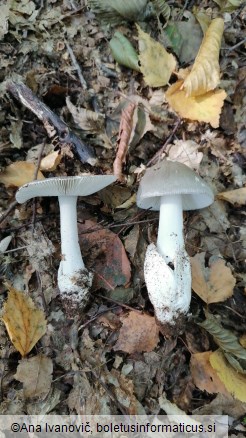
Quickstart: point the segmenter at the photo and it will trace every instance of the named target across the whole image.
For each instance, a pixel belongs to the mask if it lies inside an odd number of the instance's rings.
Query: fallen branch
[[[57,135],[61,144],[70,144],[80,160],[84,163],[86,162],[92,165],[96,165],[96,159],[93,151],[91,147],[82,142],[82,140],[69,130],[68,126],[52,111],[41,101],[33,93],[28,87],[21,83],[16,83],[10,80],[7,84],[7,91],[8,91],[27,108],[35,114],[43,123],[49,137],[52,138]]]

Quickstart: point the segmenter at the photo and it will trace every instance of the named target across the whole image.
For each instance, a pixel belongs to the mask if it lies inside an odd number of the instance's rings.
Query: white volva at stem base
[[[167,263],[171,262],[173,263],[178,250],[184,247],[183,230],[183,220],[182,195],[167,195],[161,197],[160,206],[159,227],[158,231],[157,244],[157,248],[160,255],[164,258]]]
[[[63,300],[68,300],[72,306],[83,306],[85,303],[92,283],[93,275],[85,267],[81,253],[78,239],[77,216],[76,206],[77,202],[77,196],[59,196],[60,214],[61,244],[62,261],[61,260],[58,272],[58,286]]]

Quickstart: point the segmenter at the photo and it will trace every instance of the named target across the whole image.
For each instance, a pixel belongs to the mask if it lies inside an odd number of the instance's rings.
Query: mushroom
[[[56,177],[43,180],[36,180],[20,187],[16,194],[16,199],[18,203],[23,203],[32,198],[40,196],[58,196],[60,211],[61,250],[62,256],[58,272],[58,285],[61,295],[62,300],[68,304],[70,308],[83,307],[87,300],[89,289],[91,287],[93,276],[85,267],[81,253],[78,239],[77,216],[76,208],[78,196],[86,196],[94,193],[104,188],[117,179],[112,175],[87,175],[82,176],[62,177]]]
[[[194,210],[209,206],[214,200],[213,192],[207,184],[191,169],[182,163],[165,160],[148,169],[141,180],[137,196],[137,204],[140,208],[160,211],[157,246],[152,243],[147,248],[144,265],[144,272],[146,284],[150,299],[154,307],[157,321],[168,331],[168,327],[172,329],[178,325],[182,326],[184,318],[188,313],[191,297],[191,271],[189,257],[185,249],[183,234],[183,210]]]

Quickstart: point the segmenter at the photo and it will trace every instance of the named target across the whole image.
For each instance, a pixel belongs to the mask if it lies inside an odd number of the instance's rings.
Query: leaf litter
[[[1,356],[9,372],[2,378],[3,398],[1,413],[59,413],[61,399],[65,413],[158,413],[165,407],[174,413],[191,412],[227,413],[236,419],[246,411],[241,387],[245,378],[245,262],[246,254],[245,211],[245,74],[242,27],[245,15],[239,1],[175,4],[153,0],[153,8],[147,8],[147,2],[83,1],[77,10],[74,3],[57,0],[40,8],[33,2],[3,2],[0,15],[1,71],[3,80],[24,83],[80,140],[93,148],[98,162],[93,166],[83,164],[68,143],[54,131],[54,127],[37,119],[36,114],[9,95],[4,81],[0,87],[1,110],[0,179],[12,165],[13,173],[1,182],[0,214],[1,218],[1,240],[11,235],[11,245],[1,257],[1,281],[9,280],[18,296],[28,297],[26,313],[34,330],[36,323],[30,315],[44,309],[48,324],[36,342],[34,357],[28,350],[34,343],[23,338],[19,343],[11,327],[14,312],[10,310],[6,320],[12,344],[7,336],[4,325],[0,326]],[[143,266],[146,247],[157,235],[158,214],[150,211],[140,213],[136,207],[135,196],[141,176],[151,160],[165,157],[189,164],[208,182],[217,196],[214,205],[204,211],[185,213],[184,228],[187,252],[195,262],[190,322],[181,338],[168,340],[156,332],[152,309],[144,283]],[[79,320],[67,322],[60,303],[56,280],[60,257],[59,219],[57,203],[52,199],[39,199],[20,207],[13,204],[15,188],[33,179],[39,169],[45,178],[62,175],[77,175],[83,172],[111,174],[115,158],[120,182],[106,191],[78,201],[81,250],[86,264],[96,274],[87,309],[79,313]],[[135,109],[120,128],[122,112],[130,103]],[[7,306],[7,286],[1,285],[0,306]],[[203,311],[208,308],[214,319],[208,324]],[[192,363],[196,354],[200,366],[198,376]],[[116,36],[117,42],[112,55],[109,41]],[[30,375],[24,375],[21,364],[30,366]],[[154,329],[153,333],[146,329],[145,319]],[[220,45],[222,19],[226,22]],[[17,349],[26,358],[11,355]],[[46,369],[49,377],[41,388]],[[28,404],[24,399],[24,393],[30,397]],[[133,22],[138,22],[139,34]],[[124,51],[127,60],[120,58]],[[48,356],[42,353],[47,346]],[[39,64],[33,63],[38,56]],[[228,395],[222,389],[223,383]]]

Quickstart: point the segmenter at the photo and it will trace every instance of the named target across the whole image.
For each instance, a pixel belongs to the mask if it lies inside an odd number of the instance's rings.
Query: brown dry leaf
[[[212,352],[208,350],[207,352],[192,354],[190,364],[190,368],[193,380],[195,384],[200,390],[205,391],[209,393],[220,393],[226,395],[228,394],[228,392],[223,384],[212,367],[209,361],[210,356]]]
[[[172,73],[175,69],[176,65],[176,61],[174,56],[166,51],[163,45],[153,39],[146,33],[141,29],[139,25],[136,25],[138,30],[139,49],[140,53],[139,57],[140,63],[140,69],[144,77],[146,84],[153,87],[158,87],[166,85],[168,82]]]
[[[208,304],[213,303],[224,301],[232,296],[234,287],[236,283],[236,281],[231,272],[230,268],[225,266],[225,261],[221,259],[218,259],[214,261],[212,257],[209,262],[209,268],[205,267],[205,253],[200,253],[190,258],[191,262],[192,274],[192,288],[202,300]]]
[[[101,371],[101,377],[107,384],[111,389],[114,395],[116,400],[123,406],[127,413],[127,415],[144,415],[145,413],[144,409],[136,397],[134,393],[134,385],[133,381],[122,374],[118,370],[112,369],[111,371],[104,374]]]
[[[133,103],[129,103],[122,111],[119,130],[118,141],[118,148],[115,160],[114,159],[113,168],[114,174],[119,181],[124,181],[122,170],[123,164],[124,164],[128,148],[130,138],[133,126],[133,116],[136,105]]]
[[[33,181],[36,169],[36,165],[30,162],[20,162],[22,161],[13,163],[6,167],[4,171],[0,173],[0,182],[4,184],[8,187],[9,186],[14,186],[19,187],[31,181]],[[38,180],[45,179],[43,175],[39,170],[37,177]]]
[[[218,198],[228,202],[234,205],[234,204],[241,205],[245,205],[246,203],[246,187],[245,187],[225,192],[222,192],[217,195]]]
[[[203,153],[198,151],[201,146],[192,140],[175,140],[173,144],[169,146],[168,151],[168,158],[173,161],[177,161],[182,163],[195,170],[199,170],[200,163],[203,157]]]
[[[48,155],[41,160],[40,166],[40,170],[47,171],[54,171],[60,163],[62,158],[62,154],[58,151],[55,151],[48,154]]]
[[[27,398],[35,397],[46,396],[50,390],[51,386],[52,379],[53,365],[52,360],[44,355],[38,355],[28,359],[22,359],[19,363],[16,373],[14,377],[18,380],[23,383],[24,396]]]
[[[102,287],[108,290],[113,290],[117,286],[125,286],[129,283],[131,276],[131,270],[130,263],[127,257],[123,244],[117,235],[109,230],[104,228],[99,224],[91,220],[86,220],[82,223],[78,223],[78,226],[80,237],[81,248],[83,248],[83,255],[88,249],[87,264],[88,268],[94,269],[94,277],[93,286],[97,289]]]
[[[157,345],[159,341],[159,330],[154,317],[146,314],[140,314],[132,310],[127,317],[123,317],[122,320],[123,324],[120,330],[119,337],[115,346],[114,347],[114,351],[121,350],[129,354],[139,352],[148,352],[153,350]]]
[[[222,18],[215,18],[211,23],[205,35],[197,56],[190,72],[184,81],[182,87],[185,91],[187,96],[199,96],[204,94],[211,90],[215,89],[219,83],[220,79],[219,54],[224,27],[224,22]]]
[[[226,97],[226,91],[218,89],[214,91],[209,92],[200,96],[186,96],[185,91],[180,89],[182,85],[183,81],[178,81],[169,88],[166,93],[166,98],[168,102],[172,109],[178,113],[181,117],[202,122],[210,123],[213,128],[219,128],[219,123],[220,115],[224,100]]]
[[[105,118],[103,114],[94,112],[86,109],[85,108],[77,107],[73,105],[68,96],[66,99],[66,103],[68,108],[72,115],[75,123],[82,129],[86,131],[90,131],[92,133],[99,133],[104,132],[105,120]]]
[[[3,320],[12,343],[22,356],[26,356],[28,352],[30,352],[39,339],[46,333],[46,322],[44,312],[41,310],[36,308],[32,300],[22,292],[19,291],[8,285],[9,292],[8,293],[8,298],[4,305],[4,310],[2,318]]]
[[[246,375],[241,374],[236,371],[228,362],[225,358],[221,350],[218,349],[209,356],[210,363],[213,368],[216,372],[218,376],[225,386],[226,388],[234,397],[242,402],[246,402]]]
[[[242,347],[246,349],[246,333],[241,336],[239,341],[242,346]]]

